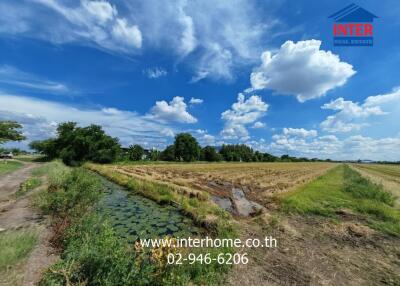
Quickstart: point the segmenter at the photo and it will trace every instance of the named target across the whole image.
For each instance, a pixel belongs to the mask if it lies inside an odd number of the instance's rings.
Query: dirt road
[[[4,231],[8,230],[26,228],[36,229],[39,234],[38,243],[32,252],[25,264],[24,269],[21,269],[21,273],[24,273],[24,280],[23,285],[36,285],[40,278],[42,271],[58,259],[56,255],[52,254],[52,247],[47,243],[51,234],[49,229],[46,224],[45,218],[36,210],[31,206],[32,202],[32,196],[39,190],[34,190],[20,198],[16,198],[14,194],[19,188],[20,184],[29,178],[32,170],[38,167],[38,164],[32,163],[25,163],[22,168],[3,176],[0,176],[0,231]]]

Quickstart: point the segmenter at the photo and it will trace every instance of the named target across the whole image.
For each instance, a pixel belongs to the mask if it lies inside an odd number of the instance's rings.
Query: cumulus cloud
[[[154,119],[164,121],[171,121],[183,123],[196,123],[197,119],[190,114],[187,110],[187,105],[184,101],[184,97],[175,96],[169,103],[165,101],[157,101],[154,107],[152,107],[148,117]]]
[[[203,99],[195,98],[192,97],[189,102],[189,103],[193,105],[196,104],[201,104],[203,103]]]
[[[263,128],[267,125],[265,123],[258,121],[254,123],[252,127],[252,128],[257,129]]]
[[[338,111],[333,115],[328,116],[319,126],[325,131],[332,132],[349,132],[359,130],[363,127],[369,125],[367,119],[372,116],[385,115],[390,113],[381,109],[389,110],[396,106],[400,105],[400,89],[394,89],[393,92],[386,94],[366,97],[363,104],[355,102],[347,101],[342,98],[339,98],[323,105],[321,108],[331,110]]]
[[[303,128],[284,128],[283,130],[283,134],[289,136],[299,137],[303,138],[310,137],[316,137],[317,135],[317,131],[315,130],[307,130]]]
[[[148,78],[153,79],[154,79],[166,76],[168,73],[165,69],[158,67],[154,68],[150,68],[143,71],[143,72]]]
[[[271,144],[266,144],[263,142],[252,142],[253,146],[260,150],[273,153],[278,155],[287,154],[300,157],[316,158],[342,160],[356,160],[360,159],[381,160],[393,161],[394,160],[400,160],[400,155],[398,151],[400,147],[400,137],[372,138],[358,135],[340,139],[333,135],[328,135],[312,137],[299,137],[284,133],[273,135]]]
[[[5,87],[9,86],[10,87],[17,88],[23,90],[33,90],[38,92],[55,93],[67,93],[71,94],[70,89],[64,84],[57,82],[51,81],[46,79],[42,79],[34,75],[20,70],[12,66],[4,65],[0,67],[0,81]]]
[[[274,52],[268,51],[263,52],[261,58],[261,66],[255,68],[250,77],[251,83],[251,87],[247,91],[266,89],[275,90],[277,93],[287,95],[295,95],[300,102],[323,96],[330,90],[345,84],[348,78],[355,74],[353,66],[340,60],[339,56],[334,54],[330,51],[325,51],[320,49],[321,41],[315,40],[307,40],[295,43],[292,41],[288,41],[283,44],[278,51]]]
[[[117,109],[112,107],[97,108],[90,108],[78,107],[66,104],[29,97],[20,96],[4,93],[0,93],[0,120],[15,120],[22,123],[24,127],[23,130],[29,141],[34,140],[43,139],[54,136],[57,124],[66,121],[76,121],[80,125],[85,126],[91,124],[99,124],[111,135],[119,138],[121,143],[125,146],[135,143],[148,147],[164,148],[168,142],[167,136],[171,135],[171,131],[174,132],[174,127],[163,123],[151,120],[147,117],[131,111]],[[26,147],[27,142],[23,142],[19,147]]]
[[[250,96],[247,100],[244,95],[245,94],[239,93],[237,100],[238,101],[231,105],[231,109],[224,111],[221,115],[221,119],[225,122],[223,130],[221,132],[222,137],[225,139],[236,139],[245,140],[249,139],[249,134],[246,126],[256,122],[265,115],[268,109],[268,104],[264,102],[260,96],[254,95]]]

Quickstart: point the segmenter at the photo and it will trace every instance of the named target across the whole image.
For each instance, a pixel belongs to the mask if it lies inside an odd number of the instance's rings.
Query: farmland
[[[226,285],[343,285],[353,284],[358,285],[386,283],[390,286],[400,282],[399,268],[395,258],[399,256],[400,212],[393,205],[394,197],[385,190],[346,165],[329,163],[178,163],[170,164],[121,163],[110,165],[88,164],[87,167],[114,181],[121,183],[132,190],[157,201],[180,201],[184,212],[200,221],[211,213],[199,212],[214,204],[210,200],[216,196],[234,199],[230,190],[237,189],[243,190],[246,198],[263,205],[263,211],[246,217],[233,214],[232,218],[225,217],[225,221],[232,220],[237,227],[237,236],[243,239],[271,235],[278,239],[279,247],[275,249],[246,249],[250,259],[250,264],[234,266],[226,277]],[[189,206],[181,197],[199,198],[199,203]]]
[[[384,188],[388,191],[393,193],[397,198],[396,203],[400,205],[400,165],[392,165],[386,164],[388,165],[370,164],[354,164],[353,167],[363,175],[367,177],[373,181],[378,184],[382,184]]]
[[[266,204],[273,194],[288,191],[313,179],[321,175],[337,165],[332,163],[216,163],[206,164],[199,163],[195,164],[156,164],[148,165],[126,164],[108,165],[108,169],[139,179],[153,181],[166,184],[177,190],[181,189],[190,192],[205,192],[211,195],[222,197],[231,197],[230,191],[233,186],[242,188],[245,192],[248,198],[261,204]]]

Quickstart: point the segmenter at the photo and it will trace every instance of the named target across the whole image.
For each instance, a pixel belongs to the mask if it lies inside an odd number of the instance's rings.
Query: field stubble
[[[242,189],[248,198],[261,204],[266,205],[270,201],[270,197],[277,193],[288,191],[313,179],[323,174],[328,170],[336,166],[334,163],[212,163],[208,164],[169,164],[147,165],[114,165],[110,166],[113,170],[126,175],[143,180],[154,181],[168,185],[176,190],[188,193],[196,196],[204,192],[224,198],[228,198],[232,196],[232,187],[238,187]]]

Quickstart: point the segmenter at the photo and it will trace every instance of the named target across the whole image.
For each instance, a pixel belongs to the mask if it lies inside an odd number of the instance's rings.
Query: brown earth
[[[48,242],[51,233],[45,218],[36,210],[32,206],[32,198],[40,189],[33,190],[23,197],[16,198],[15,193],[21,184],[31,176],[31,171],[39,165],[32,163],[25,163],[22,168],[4,176],[0,176],[0,228],[2,231],[16,229],[35,229],[39,233],[38,242],[25,263],[20,263],[18,271],[23,275],[23,285],[36,285],[39,280],[42,273],[46,268],[58,259]]]
[[[353,220],[343,223],[339,225],[322,218],[305,218],[298,216],[281,217],[275,226],[268,226],[271,218],[267,213],[262,217],[256,218],[251,222],[242,224],[245,238],[252,237],[257,237],[263,240],[265,236],[272,236],[278,240],[278,248],[257,248],[245,249],[240,252],[248,252],[249,260],[247,265],[236,265],[228,277],[227,285],[235,286],[252,285],[385,285],[400,285],[400,246],[399,239],[383,235]]]

